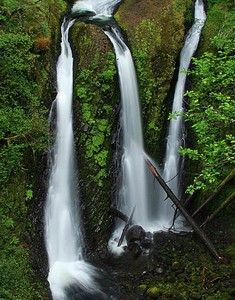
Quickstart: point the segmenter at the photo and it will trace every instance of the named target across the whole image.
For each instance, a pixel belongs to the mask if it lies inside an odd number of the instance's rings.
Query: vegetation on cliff
[[[192,147],[185,148],[181,148],[180,152],[192,161],[197,162],[196,172],[193,183],[189,185],[187,191],[192,194],[197,190],[202,190],[211,193],[228,174],[233,171],[235,160],[235,138],[234,133],[235,97],[234,88],[235,66],[234,52],[235,32],[234,22],[235,20],[235,6],[228,1],[220,1],[208,1],[208,18],[205,28],[199,57],[193,60],[193,69],[189,73],[192,83],[192,87],[186,94],[188,98],[189,105],[185,115],[185,119],[190,129]],[[222,201],[234,191],[233,185],[227,186],[222,197],[216,200]],[[204,199],[207,194],[204,192]],[[220,22],[218,22],[218,13],[219,17]]]
[[[30,205],[36,195],[38,186],[36,174],[42,154],[47,149],[48,141],[47,117],[48,113],[47,104],[51,102],[51,94],[49,80],[51,54],[56,50],[50,45],[56,43],[55,38],[59,30],[59,19],[66,6],[64,1],[39,1],[17,0],[3,0],[1,4],[0,17],[0,46],[1,54],[0,77],[1,85],[0,90],[1,94],[0,115],[0,212],[1,232],[0,245],[1,251],[0,268],[1,286],[0,299],[46,299],[45,287],[42,287],[33,268],[29,253],[30,243],[30,235],[32,220],[28,218]]]
[[[105,245],[109,237],[110,231],[111,218],[109,210],[111,203],[111,179],[110,170],[115,149],[113,137],[116,131],[117,118],[116,109],[118,93],[118,84],[117,73],[115,65],[115,57],[108,40],[102,30],[92,25],[88,25],[78,22],[72,29],[71,33],[74,49],[74,55],[79,59],[75,63],[76,73],[74,93],[74,101],[76,130],[75,132],[76,138],[80,185],[84,222],[86,234],[89,238],[88,243],[90,249],[98,251]]]
[[[148,1],[141,0],[134,4],[133,1],[125,1],[117,13],[117,18],[121,27],[127,36],[133,55],[136,68],[139,85],[142,113],[144,137],[147,152],[155,159],[159,161],[164,148],[164,143],[158,141],[165,138],[166,131],[165,122],[170,109],[170,105],[167,100],[167,96],[169,91],[175,68],[177,57],[182,46],[185,32],[185,22],[191,19],[192,7],[192,1],[188,0],[180,1],[176,0],[166,1],[158,1],[154,0]]]
[[[114,196],[111,191],[115,190],[113,177],[118,176],[115,172],[112,161],[116,148],[115,142],[119,142],[118,137],[118,123],[120,106],[118,80],[117,72],[115,66],[115,58],[110,43],[102,30],[92,25],[84,25],[79,22],[72,28],[72,39],[76,55],[78,54],[79,60],[77,64],[78,68],[76,73],[75,88],[76,126],[78,130],[77,134],[78,158],[80,177],[81,195],[84,206],[85,225],[91,246],[108,237],[111,219],[109,209]],[[143,120],[147,150],[155,158],[159,157],[160,150],[159,143],[160,137],[165,128],[164,123],[169,107],[164,102],[173,76],[176,59],[182,45],[185,30],[184,25],[185,20],[190,16],[191,8],[191,1],[175,1],[139,1],[135,3],[131,1],[124,1],[120,7],[115,17],[119,25],[123,29],[131,48],[136,66],[141,98]],[[114,174],[109,174],[114,169]]]

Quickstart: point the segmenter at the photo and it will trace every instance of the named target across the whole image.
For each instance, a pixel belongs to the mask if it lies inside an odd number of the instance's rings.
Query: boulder
[[[138,225],[134,225],[130,227],[127,231],[126,236],[127,244],[133,242],[137,241],[141,241],[144,240],[146,234],[144,229],[140,226]]]

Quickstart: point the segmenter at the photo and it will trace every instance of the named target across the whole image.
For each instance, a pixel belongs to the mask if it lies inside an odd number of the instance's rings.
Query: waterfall
[[[112,43],[116,56],[116,62],[118,70],[122,104],[121,123],[123,137],[122,146],[123,150],[121,163],[122,169],[120,176],[121,178],[121,185],[119,194],[118,208],[128,216],[135,207],[134,218],[138,225],[143,226],[145,230],[158,230],[169,226],[172,220],[174,210],[170,201],[164,201],[165,195],[163,191],[160,200],[152,184],[150,187],[148,176],[149,172],[145,162],[146,155],[144,152],[142,126],[137,82],[134,65],[131,54],[112,16],[115,9],[121,2],[121,0],[78,0],[72,8],[71,16],[88,23],[92,23],[102,27],[105,33]],[[203,4],[202,0],[196,0],[195,7],[195,19],[192,27],[186,36],[185,43],[180,56],[180,65],[173,106],[172,111],[182,111],[183,97],[185,87],[186,75],[182,70],[187,70],[198,44],[201,30],[205,21],[205,16]],[[182,134],[183,122],[182,117],[178,117],[177,120],[172,120],[169,126],[165,162],[163,176],[166,182],[170,180],[169,184],[172,190],[180,197],[180,169],[182,166],[178,152],[179,147],[182,142]],[[112,236],[109,245],[112,250],[116,249],[117,241],[120,236],[123,225],[117,222]],[[158,200],[158,206],[156,210],[156,203]]]
[[[72,14],[79,15],[83,15],[89,13],[93,14],[95,15],[93,19],[100,15],[103,16],[112,16],[113,13],[118,4],[124,0],[80,0],[75,3],[72,8]]]
[[[48,279],[53,299],[58,300],[71,299],[67,294],[67,290],[71,289],[71,286],[77,286],[77,288],[90,294],[96,293],[98,288],[93,279],[96,275],[95,270],[92,266],[84,261],[83,253],[84,243],[81,229],[81,225],[79,209],[79,199],[77,175],[75,160],[72,113],[73,73],[73,60],[72,53],[68,39],[69,30],[74,21],[68,23],[64,22],[61,27],[62,40],[61,43],[61,53],[57,65],[57,96],[55,100],[56,104],[56,114],[57,118],[55,143],[52,150],[51,161],[51,170],[45,210],[45,238],[48,255],[49,265],[49,272]]]
[[[186,75],[187,77],[186,71],[188,70],[192,57],[196,50],[198,45],[202,28],[206,19],[203,2],[202,0],[196,0],[195,5],[194,22],[185,39],[184,45],[180,54],[180,63],[178,75],[178,79],[176,84],[173,102],[172,113],[177,112],[183,112],[183,102],[185,89]],[[183,117],[178,115],[177,119],[172,119],[169,124],[165,157],[164,162],[163,178],[175,194],[180,198],[181,196],[181,172],[183,168],[183,160],[178,153],[179,149],[183,142],[184,134],[184,130]],[[170,227],[173,218],[174,210],[170,200],[164,201],[166,195],[163,191],[159,198],[159,205],[158,210],[159,212],[157,216],[163,228],[166,227],[166,228]]]
[[[122,115],[121,120],[123,135],[122,175],[121,173],[122,182],[120,191],[118,209],[129,216],[134,206],[135,208],[134,220],[141,226],[146,227],[148,223],[148,217],[146,175],[146,167],[143,144],[143,138],[139,100],[137,83],[135,69],[130,51],[123,40],[119,30],[115,27],[111,27],[108,31],[104,31],[111,41],[114,47],[119,76],[121,94],[122,104]],[[111,240],[112,241],[119,237],[122,229],[118,223],[116,229]]]
[[[122,183],[120,188],[118,208],[123,212],[129,215],[134,207],[136,208],[134,218],[139,224],[146,228],[148,221],[148,208],[147,203],[148,199],[146,181],[146,173],[147,167],[145,161],[143,142],[143,138],[138,90],[136,75],[131,53],[124,41],[112,16],[114,10],[122,0],[99,0],[95,1],[89,0],[81,0],[76,2],[72,9],[72,13],[78,17],[83,14],[87,16],[85,22],[89,23],[93,23],[101,26],[113,45],[115,51],[120,85],[122,104],[122,111],[121,124],[123,135],[123,140],[122,170],[121,179]],[[111,240],[112,243],[119,236],[122,229],[117,222],[115,231]]]

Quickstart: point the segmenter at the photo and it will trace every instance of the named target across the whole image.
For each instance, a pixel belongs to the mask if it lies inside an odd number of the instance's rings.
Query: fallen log
[[[207,248],[209,251],[217,260],[222,262],[224,258],[220,256],[212,243],[208,238],[206,235],[189,214],[181,203],[180,201],[175,195],[165,182],[156,169],[148,159],[146,159],[146,163],[147,163],[150,169],[150,170],[157,180],[162,187],[165,191],[167,195],[176,206],[195,231],[195,232]]]
[[[128,229],[131,224],[133,217],[136,207],[136,205],[133,209],[131,214],[129,218],[126,223],[122,232],[122,234],[120,238],[117,246],[119,247],[119,245],[120,247],[123,241],[125,236]]]
[[[230,204],[235,200],[235,192],[234,192],[228,197],[227,197],[225,201],[207,218],[201,226],[201,227],[205,227],[218,213]]]
[[[211,201],[223,188],[235,175],[235,167],[226,177],[219,185],[216,189],[214,193],[213,193],[198,207],[192,215],[192,217],[193,217],[201,211],[207,204],[211,202]]]
[[[122,220],[126,223],[128,222],[129,217],[125,214],[119,210],[113,207],[110,208],[111,213],[112,213],[117,217]],[[130,224],[131,225],[132,225],[136,222],[133,221],[133,218]]]

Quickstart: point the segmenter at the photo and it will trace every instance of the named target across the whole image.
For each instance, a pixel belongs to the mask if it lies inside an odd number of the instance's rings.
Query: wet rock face
[[[145,231],[141,226],[137,225],[133,225],[128,229],[126,234],[127,246],[128,251],[130,251],[133,257],[136,258],[140,256],[141,254],[145,254],[150,250],[153,248],[153,244],[152,235],[150,232],[145,232]]]

